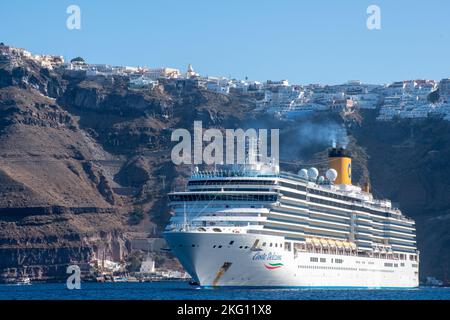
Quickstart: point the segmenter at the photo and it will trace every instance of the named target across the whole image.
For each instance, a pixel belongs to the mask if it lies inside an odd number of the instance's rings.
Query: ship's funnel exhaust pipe
[[[329,167],[336,170],[338,174],[334,184],[343,184],[350,185],[352,184],[351,177],[351,172],[352,160],[351,155],[349,151],[343,148],[331,148],[329,152]]]

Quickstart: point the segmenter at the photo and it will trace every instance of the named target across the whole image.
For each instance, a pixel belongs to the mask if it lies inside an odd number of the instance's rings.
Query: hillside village
[[[189,64],[185,73],[176,68],[162,67],[150,68],[146,67],[114,66],[103,64],[89,64],[79,57],[66,62],[64,57],[52,55],[33,55],[29,51],[0,44],[0,60],[5,56],[12,58],[16,57],[18,61],[23,58],[34,60],[44,68],[53,69],[62,69],[67,74],[101,82],[115,76],[124,77],[128,81],[130,88],[147,88],[151,90],[157,87],[160,82],[169,85],[179,86],[189,82],[190,85],[226,95],[233,93],[245,95],[254,102],[259,111],[273,114],[281,118],[294,118],[307,113],[318,111],[337,110],[351,113],[354,108],[378,110],[377,121],[388,121],[397,118],[417,118],[440,117],[450,121],[450,77],[439,81],[418,79],[412,80],[404,80],[382,85],[372,84],[367,84],[354,80],[338,85],[310,84],[306,85],[290,84],[288,80],[275,81],[271,80],[264,81],[231,79],[220,76],[202,76]]]

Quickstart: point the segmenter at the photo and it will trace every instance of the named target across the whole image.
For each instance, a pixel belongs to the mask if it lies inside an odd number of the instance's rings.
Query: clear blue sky
[[[188,63],[192,63],[195,69],[203,75],[219,75],[259,80],[274,79],[288,79],[292,83],[340,83],[350,79],[358,79],[370,83],[384,83],[396,80],[417,78],[438,79],[450,76],[450,0],[407,1],[403,0],[359,0],[349,1],[323,0],[299,1],[229,0],[225,1],[207,0],[178,1],[168,0],[126,1],[86,0],[56,0],[50,1],[0,0],[0,40],[10,45],[25,48],[34,53],[62,54],[67,58],[82,56],[89,62],[119,65],[171,66],[185,70]],[[371,31],[366,28],[367,8],[371,3],[380,6],[382,29]],[[71,3],[81,7],[81,30],[66,29],[67,8]]]

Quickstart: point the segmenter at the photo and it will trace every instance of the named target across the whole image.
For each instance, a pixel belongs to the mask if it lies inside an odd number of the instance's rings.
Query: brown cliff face
[[[155,225],[160,232],[169,219],[166,192],[181,185],[191,170],[190,166],[174,166],[170,160],[172,129],[183,128],[191,130],[195,120],[202,120],[204,128],[280,128],[281,158],[291,163],[282,163],[282,168],[293,171],[313,165],[326,170],[326,151],[331,142],[319,139],[330,123],[342,125],[342,118],[326,112],[291,122],[281,121],[254,111],[254,104],[244,95],[231,94],[227,96],[202,90],[187,82],[173,83],[163,82],[155,90],[127,88],[127,81],[119,77],[93,80],[82,74],[42,69],[28,60],[12,62],[5,58],[0,63],[0,272],[3,279],[25,273],[41,279],[65,277],[65,267],[71,263],[85,265],[94,253],[106,251],[116,259],[123,258],[129,248],[128,232],[149,232]],[[354,158],[353,163],[354,183],[362,182],[369,177],[376,195],[398,202],[404,213],[417,220],[418,241],[422,256],[421,276],[434,275],[443,278],[448,270],[450,240],[448,218],[450,205],[447,162],[450,157],[448,122],[437,121],[377,123],[370,113],[363,113],[361,125],[347,123],[350,150]],[[144,218],[130,225],[130,215],[137,210],[144,212]]]
[[[119,212],[121,201],[112,191],[110,179],[96,160],[112,158],[91,136],[79,128],[77,119],[59,105],[54,98],[64,91],[64,81],[56,74],[50,74],[48,70],[38,68],[32,63],[22,60],[22,65],[11,69],[3,64],[0,89],[0,274],[0,281],[5,281],[9,278],[27,274],[37,279],[48,279],[64,277],[66,266],[71,263],[86,264],[95,250],[90,239],[104,239],[104,246],[109,246],[122,237],[123,217]]]
[[[77,126],[76,122],[70,114],[65,111],[52,100],[44,97],[33,89],[19,89],[13,87],[0,89],[0,99],[7,102],[1,104],[2,133],[0,137],[0,174],[3,181],[10,181],[15,185],[20,186],[17,193],[9,189],[9,184],[1,184],[0,189],[0,205],[4,207],[18,207],[59,205],[63,206],[108,207],[113,199],[106,199],[100,191],[101,174],[95,167],[93,154],[88,145],[89,141]]]

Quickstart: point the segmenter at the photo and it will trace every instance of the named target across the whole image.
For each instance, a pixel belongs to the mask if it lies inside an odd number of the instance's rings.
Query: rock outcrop
[[[174,166],[170,160],[172,130],[178,128],[192,129],[194,120],[202,120],[204,128],[280,128],[281,159],[288,160],[281,165],[284,169],[297,171],[302,163],[324,165],[329,141],[320,141],[318,132],[330,123],[346,126],[349,134],[349,147],[355,157],[354,182],[370,179],[377,197],[386,197],[399,204],[404,213],[417,220],[418,241],[422,256],[421,276],[433,275],[443,278],[449,270],[450,248],[450,211],[449,184],[450,135],[448,123],[441,120],[377,122],[371,113],[362,113],[356,123],[326,112],[292,121],[282,121],[256,111],[252,101],[241,94],[222,95],[201,89],[188,82],[173,83],[163,80],[155,90],[129,88],[125,78],[89,79],[83,73],[57,69],[48,70],[25,58],[0,56],[0,281],[26,274],[37,279],[59,279],[65,276],[66,265],[76,263],[86,267],[91,258],[105,251],[116,259],[122,259],[129,250],[129,232],[147,232],[156,226],[160,232],[169,219],[166,192],[181,185],[191,170],[190,166]],[[146,215],[138,225],[129,225],[129,216],[137,207]]]

